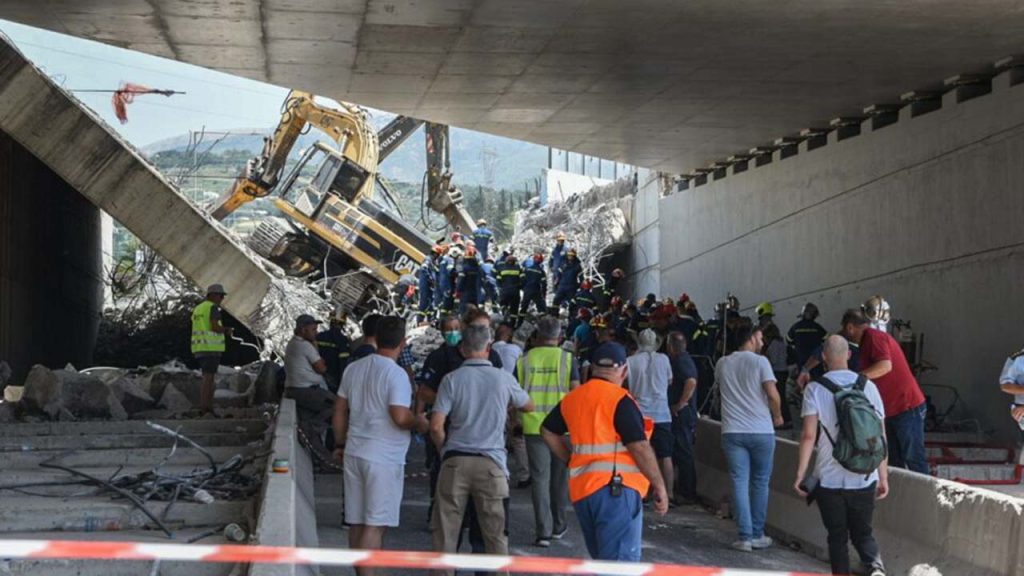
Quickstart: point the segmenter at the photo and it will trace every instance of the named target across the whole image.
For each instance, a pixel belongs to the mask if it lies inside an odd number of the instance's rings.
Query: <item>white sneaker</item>
[[[870,576],[886,576],[885,572],[882,568],[874,567],[870,573]]]
[[[750,552],[753,550],[752,541],[748,540],[738,540],[731,544],[732,548],[739,551]]]
[[[762,537],[754,539],[750,542],[752,548],[756,550],[767,549],[773,545],[773,541],[771,537],[767,536],[762,536]]]

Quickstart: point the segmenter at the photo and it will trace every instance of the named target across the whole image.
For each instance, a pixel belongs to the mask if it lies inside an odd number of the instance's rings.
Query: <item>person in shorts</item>
[[[404,483],[404,466],[410,442],[410,430],[426,431],[428,427],[425,417],[415,418],[411,409],[413,391],[407,374],[396,362],[405,343],[405,320],[398,317],[388,316],[380,319],[377,325],[376,352],[349,365],[344,374],[339,389],[333,420],[335,435],[335,457],[343,463],[344,501],[344,521],[350,526],[349,545],[352,549],[380,550],[387,527],[398,527]],[[373,573],[369,568],[356,568],[357,573],[362,576]]]
[[[650,442],[656,456],[665,486],[674,487],[674,468],[672,458],[675,441],[672,429],[672,414],[669,404],[669,389],[673,382],[671,362],[667,355],[656,351],[659,347],[657,334],[651,329],[645,329],[638,335],[638,352],[627,359],[629,391],[637,402],[644,417],[652,419],[655,425]]]

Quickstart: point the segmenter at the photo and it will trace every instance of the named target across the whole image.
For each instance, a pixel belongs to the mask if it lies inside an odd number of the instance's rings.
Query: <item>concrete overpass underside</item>
[[[951,0],[926,2],[789,0],[784,2],[700,0],[681,2],[664,0],[315,0],[7,0],[0,4],[0,17],[19,22],[421,118],[522,139],[674,173],[683,173],[807,128],[827,127],[831,118],[861,114],[864,106],[897,102],[904,92],[941,87],[942,80],[958,74],[991,71],[993,62],[1022,50],[1023,5],[1015,1],[966,2]]]

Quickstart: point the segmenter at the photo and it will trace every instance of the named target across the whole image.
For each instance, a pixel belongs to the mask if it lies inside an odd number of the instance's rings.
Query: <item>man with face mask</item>
[[[441,319],[439,327],[445,342],[427,356],[416,379],[419,386],[416,396],[415,414],[426,416],[429,408],[434,402],[441,383],[445,376],[459,368],[465,359],[460,350],[462,321],[456,316],[447,316]],[[428,510],[428,521],[432,513],[433,496],[437,486],[437,481],[440,471],[440,456],[431,442],[426,443],[427,460],[430,476],[431,506]],[[475,310],[467,314],[468,323],[490,325],[490,318],[485,313]],[[493,367],[502,368],[501,357],[491,348],[488,359]]]

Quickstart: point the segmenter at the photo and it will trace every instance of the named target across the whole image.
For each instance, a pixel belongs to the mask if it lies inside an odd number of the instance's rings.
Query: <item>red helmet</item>
[[[533,255],[533,261],[538,264],[542,263],[544,261],[544,257],[542,254],[538,253]]]
[[[470,245],[471,246],[467,246],[465,253],[465,257],[469,259],[475,259],[477,256],[477,251],[474,246]]]
[[[587,319],[591,318],[592,314],[589,308],[581,307],[578,312],[578,316],[582,319]]]
[[[616,295],[611,298],[610,303],[611,308],[617,308],[623,306],[623,300],[621,296]]]
[[[580,285],[581,289],[585,290],[589,290],[592,288],[592,284],[590,280],[585,280]]]

